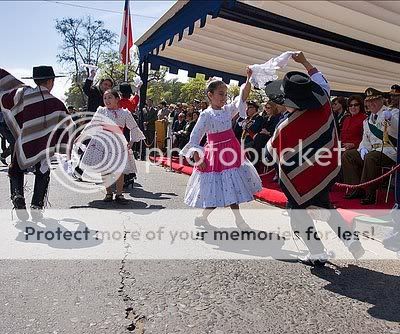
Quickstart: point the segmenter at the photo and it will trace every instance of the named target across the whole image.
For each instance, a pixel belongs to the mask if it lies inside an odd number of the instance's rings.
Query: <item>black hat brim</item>
[[[52,76],[36,77],[23,77],[20,79],[27,79],[38,80],[51,79],[56,78],[65,77],[67,76],[59,75],[55,75],[57,76]]]
[[[265,91],[267,95],[273,102],[293,108],[302,110],[307,109],[313,109],[318,108],[324,105],[328,101],[328,97],[322,88],[318,84],[311,80],[311,92],[308,94],[298,98],[294,99],[286,96],[281,88],[282,86],[283,80],[277,80],[266,84]]]

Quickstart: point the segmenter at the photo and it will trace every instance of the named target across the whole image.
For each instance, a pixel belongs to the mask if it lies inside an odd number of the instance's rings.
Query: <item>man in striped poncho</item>
[[[287,73],[283,80],[274,81],[266,86],[265,91],[269,98],[286,107],[289,116],[281,121],[267,145],[268,151],[279,167],[280,185],[288,200],[292,228],[295,234],[302,238],[309,250],[309,254],[298,259],[303,263],[315,265],[323,265],[328,259],[328,254],[317,234],[312,217],[308,214],[307,209],[313,207],[332,209],[329,197],[329,191],[340,169],[340,146],[338,142],[335,124],[329,100],[330,88],[328,82],[320,72],[308,62],[301,52],[292,56],[295,61],[302,64],[307,70],[309,75],[295,71]],[[336,210],[331,210],[328,223],[344,243],[355,258],[361,257],[364,253],[361,243]]]
[[[26,221],[29,217],[26,207],[24,195],[24,170],[30,167],[34,167],[35,177],[34,191],[31,203],[31,215],[33,219],[41,219],[44,202],[50,179],[50,171],[49,164],[46,158],[52,156],[58,147],[65,149],[68,141],[68,134],[61,136],[67,122],[63,126],[59,126],[60,122],[65,121],[68,116],[66,107],[61,101],[50,94],[56,77],[51,66],[33,67],[33,76],[26,79],[33,79],[37,86],[33,88],[26,86],[6,71],[0,68],[0,107],[3,112],[5,121],[16,141],[14,152],[9,169],[10,186],[11,198],[19,219]]]

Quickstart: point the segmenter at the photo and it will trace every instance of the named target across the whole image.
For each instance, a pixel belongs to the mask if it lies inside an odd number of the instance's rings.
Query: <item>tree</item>
[[[180,100],[181,89],[184,84],[176,80],[178,79],[168,80],[163,79],[161,80],[154,80],[149,83],[147,94],[147,98],[152,98],[154,103],[157,104],[164,100],[168,103],[175,103]]]
[[[101,57],[105,50],[110,49],[116,40],[116,34],[104,27],[104,22],[99,20],[94,20],[90,16],[83,18],[69,18],[57,19],[55,28],[62,38],[61,50],[57,57],[59,62],[63,64],[70,72],[72,81],[72,85],[67,94],[67,99],[79,103],[76,107],[83,106],[85,99],[82,89],[82,83],[84,76],[89,74],[87,70],[81,67],[83,63],[96,65],[97,66]],[[81,96],[74,96],[77,94]]]
[[[117,85],[124,81],[125,77],[125,69],[126,65],[123,64],[120,59],[120,55],[119,51],[112,50],[104,53],[100,59],[98,64],[100,71],[100,78],[111,78],[114,82],[115,85]],[[128,81],[132,81],[135,77],[139,75],[137,72],[138,68],[138,59],[135,54],[135,56],[131,57],[131,62],[128,66]]]
[[[66,93],[65,92],[66,100],[66,104],[74,106],[76,108],[80,108],[86,105],[86,101],[83,95],[82,96],[82,91],[81,87],[74,82],[73,82]]]
[[[203,100],[205,99],[206,82],[205,77],[203,74],[198,74],[197,73],[196,78],[191,78],[188,82],[183,85],[181,89],[180,100],[187,103],[192,103],[194,99]]]
[[[60,20],[56,20],[56,30],[62,37],[61,51],[57,56],[59,62],[64,64],[71,69],[74,74],[73,81],[77,82],[81,81],[82,69],[80,65],[83,63],[97,65],[103,52],[111,47],[115,42],[116,34],[109,30],[104,28],[104,22],[99,20],[94,20],[89,16],[85,18],[65,18]]]
[[[228,93],[228,98],[229,100],[233,100],[235,97],[239,95],[240,91],[240,87],[237,85],[229,85],[228,88],[227,95]]]
[[[257,101],[259,105],[266,102],[268,100],[264,90],[262,89],[255,89],[253,88],[250,93],[249,96],[249,100],[253,100]]]

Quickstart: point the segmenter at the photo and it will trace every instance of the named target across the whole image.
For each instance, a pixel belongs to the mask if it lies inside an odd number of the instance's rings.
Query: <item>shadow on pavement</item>
[[[127,198],[128,200],[126,204],[122,204],[115,202],[105,202],[102,200],[96,200],[88,202],[87,205],[75,206],[71,206],[70,209],[94,208],[98,209],[107,210],[144,210],[144,209],[153,211],[165,209],[166,207],[162,205],[150,205],[144,202],[131,200]]]
[[[152,199],[157,200],[167,200],[171,198],[172,197],[164,197],[164,195],[176,197],[177,196],[179,196],[175,193],[158,192],[154,193],[143,189],[141,184],[136,182],[135,182],[132,187],[125,187],[124,189],[124,193],[128,193],[131,197],[136,198]]]
[[[363,302],[374,305],[367,311],[371,316],[380,319],[396,322],[400,322],[400,277],[391,275],[360,267],[356,265],[350,265],[347,267],[339,268],[341,275],[336,274],[334,269],[328,267],[316,268],[311,269],[312,274],[329,282],[324,288],[332,292]]]
[[[32,243],[47,244],[49,247],[61,249],[73,249],[94,247],[102,243],[104,241],[96,237],[97,231],[89,229],[85,223],[76,219],[64,218],[60,220],[49,218],[44,218],[34,222],[28,221],[24,222],[18,221],[15,226],[20,231],[15,240],[26,243]],[[64,226],[61,222],[73,225],[75,228],[70,230]],[[71,235],[70,240],[64,238],[65,235]],[[57,235],[61,235],[58,239]],[[38,225],[39,222],[42,225]]]
[[[237,228],[219,228],[211,224],[199,227],[198,238],[208,244],[214,245],[216,246],[216,250],[249,256],[267,257],[271,257],[274,259],[286,259],[293,258],[293,262],[297,262],[296,257],[298,253],[282,249],[285,239],[276,233],[251,229],[241,230]]]

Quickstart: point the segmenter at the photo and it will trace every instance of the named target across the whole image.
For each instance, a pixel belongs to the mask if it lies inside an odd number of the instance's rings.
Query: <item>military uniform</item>
[[[363,123],[363,137],[358,149],[347,150],[342,157],[342,163],[344,182],[348,184],[360,184],[375,179],[381,175],[381,167],[389,167],[395,164],[397,156],[397,136],[399,116],[399,110],[383,106],[378,112],[369,116]],[[373,204],[375,201],[375,192],[380,183],[371,185],[367,189],[367,195],[362,204]],[[366,94],[366,100],[371,99],[379,98],[378,91],[371,89],[367,89]],[[362,197],[362,192],[358,191],[347,196],[347,198],[353,198]],[[383,143],[385,123],[387,123],[388,143]],[[386,121],[384,115],[384,111],[389,111],[392,115],[390,121]],[[369,151],[362,160],[360,152],[364,149]]]

